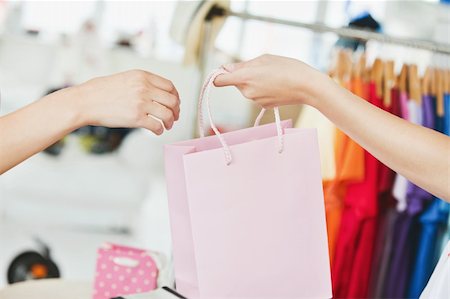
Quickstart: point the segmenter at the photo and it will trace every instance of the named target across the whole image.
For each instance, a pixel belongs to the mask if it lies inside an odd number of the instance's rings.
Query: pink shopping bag
[[[152,257],[150,252],[144,250],[123,246],[108,243],[98,250],[96,270],[96,276],[94,284],[93,299],[108,299],[125,295],[148,292],[157,288],[158,270],[155,260]]]
[[[290,121],[281,122],[276,108],[276,123],[220,134],[213,123],[209,107],[209,90],[216,76],[225,71],[219,70],[210,75],[203,88],[199,102],[199,125],[202,138],[167,145],[165,149],[165,163],[173,244],[174,261],[177,290],[189,298],[223,299],[228,298],[265,298],[269,299],[332,298],[328,250],[317,135],[315,129],[292,129]],[[203,138],[202,104],[205,99],[210,124],[216,135]]]

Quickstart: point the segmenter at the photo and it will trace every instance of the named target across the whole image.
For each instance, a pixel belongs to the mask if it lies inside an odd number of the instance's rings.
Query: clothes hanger
[[[330,64],[327,72],[330,77],[334,79],[336,78],[337,69],[339,52],[342,49],[334,48],[333,47],[331,55]]]
[[[408,68],[408,78],[407,82],[408,82],[409,97],[413,100],[418,104],[421,105],[422,100],[421,102],[420,80],[418,76],[418,69],[416,64],[411,64]]]
[[[381,59],[377,58],[376,58],[373,64],[371,72],[371,81],[375,83],[376,87],[376,96],[380,98],[383,97],[383,77],[384,63]]]
[[[437,90],[436,72],[435,68],[431,67],[430,68],[430,93],[432,96],[436,96]]]
[[[397,77],[397,86],[399,87],[399,91],[403,92],[407,92],[407,86],[408,70],[408,66],[407,64],[403,64],[400,74]]]
[[[370,82],[371,76],[371,71],[372,71],[371,67],[366,65],[363,69],[362,78],[363,81],[366,82]]]
[[[442,70],[440,69],[436,69],[435,72],[436,78],[435,76],[436,84],[436,112],[438,116],[444,116],[444,82],[445,78]]]
[[[448,94],[448,86],[449,80],[447,76],[448,76],[448,70],[444,69],[442,71],[443,90],[444,96],[447,92]]]
[[[432,68],[428,66],[426,69],[424,74],[421,80],[422,84],[421,93],[422,91],[422,96],[428,95],[432,95],[433,93],[434,77],[433,73],[434,73],[433,69]]]
[[[366,65],[366,56],[364,52],[362,52],[356,60],[357,61],[353,64],[352,71],[352,78],[355,79],[363,79],[363,75]]]
[[[389,60],[384,63],[383,81],[383,90],[384,94],[383,97],[383,102],[385,107],[390,107],[391,103],[391,92],[395,85],[394,60]]]
[[[447,93],[449,93],[450,95],[450,70],[448,70],[446,71],[447,77]]]
[[[350,50],[346,49],[341,49],[338,54],[337,65],[336,70],[336,78],[339,82],[342,85],[348,87],[350,80],[352,72],[352,53]]]
[[[333,54],[333,56],[332,63],[328,72],[330,77],[332,77],[335,81],[339,81],[340,85],[344,77],[345,70],[345,66],[344,62],[345,58],[345,49],[341,48],[336,48]]]
[[[450,94],[450,70],[448,69],[443,72],[445,78],[444,81],[445,82],[444,86],[444,90],[446,94]]]

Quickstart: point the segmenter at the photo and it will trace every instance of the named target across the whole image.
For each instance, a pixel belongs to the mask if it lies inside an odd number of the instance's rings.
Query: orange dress
[[[362,181],[364,178],[364,149],[340,130],[336,128],[335,133],[335,142],[334,146],[335,154],[335,162],[336,170],[334,179],[324,183],[324,191],[326,211],[328,238],[330,261],[331,265],[333,265],[337,236],[339,231],[343,209],[343,202],[346,192],[346,187],[348,183]],[[359,78],[355,78],[349,84],[348,88],[355,94],[365,99],[367,98],[367,89],[363,81]]]

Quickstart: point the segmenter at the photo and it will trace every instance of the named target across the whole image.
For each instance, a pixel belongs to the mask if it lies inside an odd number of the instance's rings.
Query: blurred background
[[[163,144],[195,137],[196,104],[201,82],[208,71],[224,63],[253,58],[266,52],[300,59],[327,73],[338,38],[334,33],[316,33],[305,29],[230,17],[220,20],[207,40],[199,31],[191,30],[187,39],[185,31],[196,24],[185,22],[189,17],[186,10],[180,10],[178,1],[14,1],[0,0],[0,81],[1,97],[0,116],[16,110],[59,88],[81,83],[93,77],[138,68],[159,74],[172,80],[180,93],[182,101],[182,116],[174,129],[158,138],[143,130],[115,129],[87,127],[79,130],[0,177],[0,287],[7,285],[6,270],[12,259],[24,250],[41,246],[34,239],[39,239],[49,247],[63,277],[76,280],[90,280],[93,276],[97,248],[106,241],[147,248],[171,256],[170,236],[163,166]],[[219,1],[234,11],[309,23],[321,23],[337,28],[346,26],[358,17],[370,15],[380,25],[375,30],[395,36],[448,42],[449,6],[443,1],[403,1],[310,0],[304,1]],[[249,126],[255,114],[255,107],[231,87],[213,91],[214,117],[223,131]],[[402,63],[415,62],[420,70],[445,58],[433,52],[370,40],[365,46],[368,62],[378,57],[394,60],[399,67]],[[285,116],[297,119],[301,107],[290,107],[283,111]],[[199,1],[190,1],[192,7]]]

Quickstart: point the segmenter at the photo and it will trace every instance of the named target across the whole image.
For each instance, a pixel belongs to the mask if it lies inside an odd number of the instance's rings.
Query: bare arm
[[[84,125],[101,125],[111,127],[141,127],[149,129],[158,135],[162,134],[165,128],[170,129],[179,116],[179,98],[176,90],[170,81],[150,73],[142,71],[130,71],[106,77],[96,78],[80,85],[55,92],[13,113],[0,117],[0,175],[24,160],[54,143],[70,132]],[[154,119],[150,115],[162,120],[165,125]]]
[[[413,124],[382,110],[359,98],[350,92],[332,82],[334,86],[323,90],[318,97],[317,108],[347,134],[379,160],[417,185],[437,196],[450,202],[450,187],[449,183],[450,159],[450,138],[433,130]]]
[[[432,130],[415,125],[388,113],[370,104],[338,85],[326,75],[319,72],[299,61],[287,58],[265,55],[247,62],[226,66],[231,73],[219,76],[214,83],[218,86],[236,85],[245,96],[268,108],[281,105],[299,103],[311,105],[318,109],[342,130],[382,162],[414,183],[438,197],[450,202],[450,138]]]

